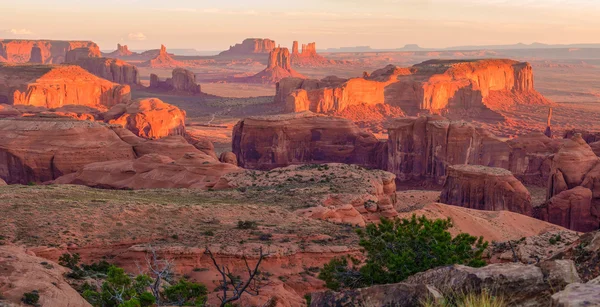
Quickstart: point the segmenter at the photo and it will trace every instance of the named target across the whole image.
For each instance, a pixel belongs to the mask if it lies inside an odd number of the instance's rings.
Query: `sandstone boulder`
[[[454,165],[447,168],[447,176],[440,199],[442,203],[474,209],[490,211],[509,211],[532,216],[532,212],[531,195],[525,186],[513,176],[510,171],[500,168],[495,168],[476,165]]]
[[[536,207],[534,216],[542,220],[574,230],[584,232],[596,230],[600,228],[600,207],[592,203],[593,196],[592,191],[582,186],[578,186],[573,189],[562,191],[540,206]]]
[[[313,293],[311,299],[311,307],[334,306],[419,306],[425,301],[439,299],[443,298],[441,293],[433,287],[421,284],[418,285],[405,283],[395,283],[397,284],[378,285],[365,288],[345,290],[340,292],[327,291]]]
[[[596,306],[600,306],[600,285],[592,284],[573,283],[565,287],[565,289],[552,295],[552,307],[577,307]]]
[[[214,156],[203,152],[187,142],[185,138],[179,135],[175,135],[173,136],[168,136],[155,140],[144,140],[133,145],[133,149],[138,157],[141,157],[147,154],[157,154],[168,157],[174,160],[181,158],[188,153],[206,154],[216,160]]]
[[[224,152],[219,156],[219,160],[223,163],[228,163],[237,166],[238,164],[237,160],[237,156],[232,152]]]
[[[78,184],[92,187],[116,189],[144,189],[167,188],[189,188],[208,189],[213,187],[223,175],[233,172],[239,172],[238,168],[230,164],[219,162],[213,158],[200,152],[183,154],[184,156],[176,160],[157,154],[147,154],[135,160],[119,160],[88,164],[75,173],[58,178],[54,182],[60,184]]]
[[[233,46],[231,46],[229,50],[224,51],[219,54],[221,56],[239,56],[257,54],[267,54],[277,47],[276,46],[275,41],[268,39],[249,38],[244,40],[241,44],[237,44]]]
[[[0,301],[0,305],[5,306],[27,306],[21,300],[24,293],[37,291],[39,295],[39,306],[72,306],[91,307],[91,305],[66,281],[64,275],[70,271],[54,262],[36,256],[21,247],[2,245],[0,248],[0,266],[3,268],[0,271],[0,293],[2,293],[2,298]]]
[[[101,109],[108,108],[120,103],[124,103],[130,100],[130,90],[129,86],[116,84],[112,82],[96,77],[80,67],[75,65],[0,65],[0,98],[0,102],[16,105],[22,105],[39,106],[47,108],[57,108],[67,105],[83,105]]]
[[[103,161],[133,159],[135,155],[131,146],[124,142],[106,125],[99,123],[66,119],[19,118],[0,120],[0,177],[10,184],[15,183],[26,184],[30,182],[45,182],[76,171],[85,165],[95,162]]]
[[[233,132],[233,152],[237,157],[239,165],[245,168],[266,170],[294,164],[319,163],[329,163],[334,162],[360,165],[374,167],[378,165],[383,151],[384,144],[378,140],[371,134],[363,131],[354,125],[351,121],[340,118],[323,116],[307,112],[295,114],[247,118],[237,123]]]
[[[171,135],[185,135],[185,122],[186,112],[174,106],[166,103],[156,98],[149,98],[147,99],[137,99],[125,105],[116,105],[104,114],[104,120],[111,124],[118,124],[131,131],[138,136],[146,138],[159,138]]]

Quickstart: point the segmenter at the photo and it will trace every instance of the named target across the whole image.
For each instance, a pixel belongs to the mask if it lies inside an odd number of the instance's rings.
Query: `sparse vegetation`
[[[478,293],[473,292],[465,294],[459,293],[460,294],[452,293],[447,295],[442,299],[435,300],[431,299],[426,300],[421,303],[422,307],[506,307],[509,305],[502,296],[494,296],[488,291],[485,290]]]
[[[21,299],[23,303],[28,304],[26,305],[38,306],[39,298],[39,294],[37,290],[33,290],[33,291],[25,293],[23,295],[22,299]]]
[[[257,222],[253,221],[238,221],[237,228],[240,229],[256,229],[257,227]]]
[[[382,219],[380,224],[370,224],[363,230],[358,228],[357,232],[360,238],[360,244],[366,255],[366,260],[362,263],[354,259],[340,258],[332,259],[321,271],[319,278],[325,281],[328,288],[336,290],[343,288],[354,288],[368,286],[375,284],[383,284],[400,282],[413,274],[436,267],[454,264],[461,264],[476,267],[485,265],[482,255],[488,244],[482,237],[477,238],[467,234],[460,234],[453,238],[447,230],[453,226],[451,220],[430,220],[423,216],[418,218],[414,216],[410,219],[398,219],[394,220]]]

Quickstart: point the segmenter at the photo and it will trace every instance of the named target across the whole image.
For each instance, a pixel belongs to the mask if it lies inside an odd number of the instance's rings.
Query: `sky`
[[[370,46],[374,48],[398,48],[408,44],[416,44],[428,48],[437,48],[468,45],[487,45],[541,42],[551,44],[588,43],[600,43],[600,0],[277,0],[41,0],[21,0],[17,1],[0,1],[0,38],[91,40],[99,44],[102,50],[114,50],[117,43],[128,45],[130,49],[156,49],[163,43],[169,48],[193,48],[199,50],[222,50],[249,37],[273,39],[282,46],[291,47],[292,41],[297,40],[301,43],[316,42],[318,49],[352,46]]]

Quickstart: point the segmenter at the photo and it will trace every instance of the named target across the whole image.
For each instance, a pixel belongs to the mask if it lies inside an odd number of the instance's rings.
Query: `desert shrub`
[[[509,305],[502,296],[496,296],[485,290],[480,292],[462,293],[451,293],[447,294],[441,299],[436,300],[431,298],[421,302],[421,307],[506,307]]]
[[[455,264],[461,264],[476,267],[480,267],[485,265],[482,255],[488,244],[482,237],[478,238],[465,233],[452,237],[448,229],[452,227],[451,219],[430,220],[423,216],[418,218],[414,214],[411,219],[401,219],[391,220],[383,218],[380,224],[370,224],[364,229],[357,229],[360,240],[359,244],[364,250],[366,260],[362,263],[353,262],[351,267],[347,259],[343,258],[334,259],[322,269],[319,278],[325,281],[327,286],[332,289],[347,288],[353,288],[378,284],[397,283],[416,273],[425,271],[432,268]]]
[[[237,228],[240,229],[256,229],[257,227],[257,223],[254,221],[238,221]]]
[[[84,291],[83,296],[88,302],[94,306],[101,307],[139,307],[152,306],[155,301],[154,296],[145,290],[150,286],[152,279],[146,275],[138,275],[134,280],[126,274],[123,269],[115,266],[110,266],[107,275],[106,279],[102,285],[100,292],[89,290]]]
[[[204,306],[207,297],[208,291],[204,285],[196,283],[186,281],[185,279],[181,279],[178,283],[164,288],[163,294],[166,300],[178,306]]]
[[[72,255],[67,253],[63,253],[59,258],[58,263],[62,266],[72,269],[72,270],[79,269],[78,264],[79,266],[80,258],[80,254],[76,253]]]
[[[22,299],[21,299],[24,304],[30,305],[37,306],[37,305],[39,301],[39,294],[37,290],[33,290],[33,291],[25,293],[23,295]]]

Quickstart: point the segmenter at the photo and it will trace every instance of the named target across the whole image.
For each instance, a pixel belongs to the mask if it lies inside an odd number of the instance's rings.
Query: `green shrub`
[[[171,286],[164,288],[163,296],[170,302],[179,306],[191,306],[204,306],[208,292],[207,288],[204,285],[196,283],[186,281],[185,279],[181,279],[179,282]]]
[[[69,268],[73,270],[79,269],[78,264],[79,266],[80,258],[80,254],[76,253],[72,255],[67,253],[63,253],[59,258],[58,263],[62,266]]]
[[[257,227],[257,223],[254,221],[238,221],[237,228],[240,229],[256,229]]]
[[[394,220],[382,219],[380,224],[370,224],[364,229],[357,230],[360,240],[359,244],[364,250],[366,258],[363,264],[353,261],[353,266],[349,267],[348,259],[334,259],[322,269],[319,278],[325,281],[327,286],[332,289],[347,288],[354,288],[376,284],[397,283],[416,273],[425,271],[432,268],[455,264],[461,264],[476,267],[480,267],[485,265],[482,255],[488,244],[482,237],[477,238],[467,234],[460,234],[453,238],[448,230],[453,226],[450,219],[429,220],[424,216],[417,218],[414,214],[411,219],[398,219]]]
[[[22,299],[21,299],[24,304],[30,305],[37,306],[37,305],[39,301],[39,294],[37,290],[33,290],[33,291],[25,293],[23,295]]]

